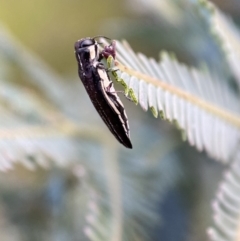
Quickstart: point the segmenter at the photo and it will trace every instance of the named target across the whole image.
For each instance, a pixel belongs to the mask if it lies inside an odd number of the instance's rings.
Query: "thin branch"
[[[104,160],[105,162],[106,173],[108,186],[109,190],[109,196],[111,205],[112,217],[113,221],[112,222],[112,231],[110,240],[113,241],[121,241],[122,239],[123,225],[123,210],[121,193],[122,193],[121,187],[120,168],[118,163],[117,152],[117,147],[113,148],[107,148],[104,154],[105,154]]]
[[[10,140],[25,139],[23,138],[30,139],[41,139],[46,138],[67,137],[80,137],[93,138],[107,145],[113,145],[111,136],[106,135],[105,132],[98,128],[91,125],[85,125],[76,123],[73,121],[66,118],[62,118],[52,122],[45,125],[35,125],[23,127],[15,128],[0,128],[0,140]],[[104,138],[101,137],[104,136]]]

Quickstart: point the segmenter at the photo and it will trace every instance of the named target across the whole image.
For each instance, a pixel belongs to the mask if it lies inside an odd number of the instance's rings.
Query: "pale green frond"
[[[207,0],[197,0],[198,4],[202,7],[201,10],[207,10],[207,14],[203,15],[209,23],[212,33],[215,37],[215,40],[219,43],[222,48],[224,52],[230,68],[235,77],[240,87],[240,67],[239,69],[240,63],[240,31],[239,29],[230,17],[227,16],[217,8],[214,4]]]
[[[122,150],[118,143],[112,139],[113,137],[104,130],[95,125],[86,124],[92,116],[92,112],[84,111],[89,104],[89,100],[84,99],[80,88],[76,88],[75,81],[70,89],[62,88],[62,103],[77,114],[72,118],[64,112],[51,103],[57,103],[57,95],[52,95],[52,102],[35,92],[27,88],[12,84],[3,77],[1,78],[0,103],[1,126],[0,131],[0,167],[2,171],[13,168],[16,163],[21,163],[31,170],[39,166],[47,168],[53,164],[57,166],[66,168],[73,165],[73,170],[78,173],[78,168],[75,164],[79,162],[90,178],[81,179],[81,185],[87,186],[76,192],[76,196],[73,200],[76,207],[72,216],[75,220],[75,225],[79,231],[80,236],[84,235],[91,240],[111,240],[116,237],[120,240],[127,240],[129,236],[134,237],[138,234],[151,236],[151,227],[159,226],[159,214],[155,211],[159,206],[159,200],[164,197],[165,192],[175,183],[179,175],[179,166],[177,162],[178,156],[171,153],[182,143],[168,131],[167,137],[163,132],[160,136],[145,123],[145,128],[140,128],[140,124],[136,122],[130,129],[136,131],[136,144],[134,153]],[[42,68],[42,76],[47,75],[46,80],[56,79],[54,74],[48,75],[48,71]],[[41,80],[29,73],[32,84]],[[42,90],[47,86],[37,83],[36,85]],[[138,87],[137,82],[131,87],[136,91]],[[23,66],[32,64],[28,60]],[[141,142],[142,136],[148,143]],[[86,121],[84,119],[84,115],[88,115]],[[76,103],[80,98],[81,104]],[[60,84],[60,88],[65,85]],[[20,55],[17,59],[21,60]],[[50,90],[46,94],[50,94]],[[88,101],[86,105],[84,101]]]
[[[70,159],[73,161],[77,159],[78,155],[78,142],[74,141],[72,137],[79,138],[84,138],[87,136],[102,143],[110,141],[106,137],[103,141],[99,136],[103,134],[101,129],[83,124],[77,123],[67,118],[55,108],[37,96],[36,93],[30,91],[30,90],[17,87],[3,81],[0,81],[1,88],[0,93],[0,112],[1,118],[0,122],[1,126],[0,131],[0,170],[6,170],[12,167],[15,162],[20,162],[32,170],[36,163],[44,167],[51,165],[52,160],[61,166],[68,163]]]
[[[138,155],[134,154],[127,155],[123,151],[117,160],[114,158],[116,151],[107,149],[103,153],[104,157],[103,164],[106,176],[103,175],[102,171],[98,171],[93,169],[89,173],[93,180],[93,184],[96,190],[96,197],[102,198],[96,198],[97,202],[94,206],[92,215],[89,209],[88,224],[83,230],[91,240],[134,240],[134,237],[144,237],[144,240],[151,240],[152,229],[160,226],[161,220],[156,210],[159,206],[159,202],[164,198],[166,190],[169,190],[179,179],[181,169],[178,161],[177,155],[173,154],[173,150],[179,147],[180,142],[173,143],[167,138],[161,138],[157,141],[157,134],[155,138],[151,130],[147,130],[146,137],[151,136],[152,145],[150,149],[143,147],[137,151]],[[93,167],[94,162],[90,161],[88,165]],[[105,183],[105,189],[102,183]],[[94,209],[97,208],[96,213]]]
[[[219,189],[213,204],[214,216],[214,227],[209,228],[208,232],[211,240],[218,240],[235,241],[239,240],[240,236],[240,183],[239,185],[240,179],[240,152],[239,149],[230,168],[224,177],[224,181],[220,185]]]
[[[19,43],[4,27],[0,27],[0,59],[1,63],[0,72],[0,122],[1,126],[0,131],[0,169],[3,171],[13,168],[14,164],[18,162],[23,164],[30,169],[34,169],[38,165],[46,168],[50,166],[54,163],[58,166],[68,165],[70,162],[78,160],[79,152],[79,140],[83,142],[87,139],[91,139],[99,143],[104,145],[108,143],[111,145],[111,137],[107,135],[104,139],[100,137],[104,134],[103,130],[96,125],[92,126],[83,121],[85,117],[85,113],[81,111],[81,105],[85,103],[80,100],[81,92],[80,85],[80,81],[74,82],[70,85],[66,83],[42,61],[24,46]],[[19,67],[27,74],[26,82],[29,82],[30,87],[14,85],[9,78],[12,64]],[[36,86],[35,90],[31,89],[32,85]],[[68,117],[70,113],[72,118]]]
[[[121,83],[124,80],[128,89],[133,91],[132,97],[134,97],[134,102],[139,102],[142,108],[146,111],[148,107],[156,118],[159,113],[164,118],[172,122],[176,123],[177,127],[186,132],[186,135],[190,145],[196,146],[199,151],[206,150],[208,154],[216,159],[224,161],[229,161],[233,152],[236,149],[240,134],[240,107],[238,98],[226,83],[226,81],[221,81],[221,78],[215,74],[211,74],[206,70],[204,71],[189,67],[179,62],[164,51],[161,55],[161,62],[149,59],[142,54],[135,54],[127,42],[117,42],[117,61],[115,61],[116,66],[120,71],[116,72]]]

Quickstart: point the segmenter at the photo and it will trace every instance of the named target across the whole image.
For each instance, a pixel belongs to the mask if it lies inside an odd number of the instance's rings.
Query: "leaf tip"
[[[152,106],[151,105],[150,109],[154,117],[157,118],[158,117],[158,113],[156,109]]]
[[[215,10],[214,5],[215,4],[213,4],[207,0],[198,0],[198,3],[202,6],[206,8],[208,10],[209,10],[210,13],[214,13]]]
[[[137,105],[138,104],[138,100],[135,94],[134,93],[133,89],[131,88],[130,88],[128,93],[133,102]]]
[[[177,129],[181,129],[181,128],[178,121],[175,119],[174,118],[172,123],[176,126]]]
[[[187,135],[185,131],[186,130],[181,129],[181,137],[183,141],[186,141],[187,139]]]
[[[109,57],[108,55],[107,61],[107,65],[109,69],[110,67],[110,69],[114,67],[115,65],[114,59],[111,55]]]
[[[159,113],[160,118],[164,120],[165,118],[164,112],[161,110]]]

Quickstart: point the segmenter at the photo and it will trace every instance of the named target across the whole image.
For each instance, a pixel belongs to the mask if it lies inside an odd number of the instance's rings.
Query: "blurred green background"
[[[100,34],[119,39],[126,39],[132,43],[135,50],[140,51],[151,56],[156,57],[161,49],[166,49],[177,53],[178,58],[182,59],[187,58],[188,53],[181,49],[183,44],[184,31],[192,30],[186,25],[187,30],[181,29],[180,39],[168,38],[175,34],[179,34],[177,28],[183,25],[181,11],[186,10],[191,14],[191,11],[183,1],[168,1],[170,2],[159,7],[168,7],[161,9],[163,15],[155,17],[156,13],[142,6],[139,0],[139,4],[135,1],[116,1],[106,0],[103,2],[97,2],[93,0],[79,0],[61,1],[53,0],[31,1],[27,0],[17,1],[10,0],[8,1],[1,1],[0,14],[0,19],[14,34],[20,41],[33,50],[48,63],[59,72],[64,74],[72,71],[75,66],[75,60],[73,54],[73,45],[76,40],[88,36],[94,36]],[[234,0],[229,1],[219,0],[213,0],[223,11],[230,14],[238,23],[240,13],[238,1]],[[189,52],[191,51],[191,43],[189,47]],[[158,18],[162,21],[155,20]]]
[[[45,60],[54,68],[56,68],[59,72],[64,73],[71,71],[75,62],[73,51],[73,45],[76,40],[88,36],[93,36],[99,34],[109,34],[107,31],[103,32],[100,30],[104,22],[111,18],[123,17],[127,15],[123,3],[124,2],[107,0],[101,3],[99,3],[93,0],[84,0],[78,1],[74,0],[66,1],[59,1],[55,0],[51,1],[33,1],[26,0],[22,1],[1,1],[0,16],[1,21],[8,26],[11,30],[21,41]]]
[[[223,55],[218,46],[213,40],[205,22],[201,20],[199,11],[190,6],[186,1],[160,1],[159,9],[148,8],[147,0],[143,6],[141,1],[116,1],[70,0],[66,1],[52,0],[33,0],[9,1],[1,0],[0,5],[0,22],[9,29],[20,42],[37,55],[66,81],[71,85],[72,81],[78,79],[76,62],[73,47],[75,41],[86,36],[104,35],[117,40],[125,39],[129,41],[134,50],[158,59],[159,51],[165,49],[175,53],[179,59],[188,64],[199,66],[204,62],[223,76],[230,77]],[[210,217],[205,214],[210,214],[210,201],[221,177],[222,167],[207,158],[205,154],[199,154],[186,143],[181,142],[179,133],[171,125],[155,119],[149,114],[143,112],[127,101],[123,100],[129,117],[133,140],[136,149],[131,153],[121,149],[116,155],[121,161],[120,168],[128,178],[133,177],[137,184],[142,183],[137,188],[141,189],[146,197],[145,192],[153,190],[155,197],[154,210],[163,220],[153,227],[148,227],[137,215],[135,222],[142,222],[155,240],[205,240],[205,229],[210,223]],[[8,173],[1,173],[0,178],[0,241],[83,240],[83,230],[78,230],[82,224],[78,219],[84,212],[84,205],[79,204],[79,198],[85,198],[84,190],[78,191],[79,186],[83,185],[73,173],[71,168],[61,169],[53,168],[48,171],[39,168],[34,173],[16,164],[16,169]],[[224,11],[233,17],[236,23],[240,24],[240,5],[238,0],[233,1],[215,0],[214,2]],[[92,114],[91,120],[97,118],[89,100],[85,101],[86,93],[83,98],[86,110]],[[135,186],[127,178],[126,187],[130,189],[129,193],[134,192]],[[102,170],[103,166],[96,162],[90,168]],[[136,199],[127,199],[126,203],[130,202],[133,208],[137,203]],[[101,119],[97,119],[97,125],[104,129]],[[79,156],[86,162],[90,162],[87,157]],[[145,186],[146,180],[152,180],[151,184]],[[145,240],[144,236],[135,238],[137,240]],[[162,162],[161,155],[165,150],[165,155]],[[163,185],[164,195],[159,191]],[[167,179],[173,180],[174,185],[169,183]],[[159,177],[160,170],[164,170]],[[83,87],[79,95],[83,93]]]

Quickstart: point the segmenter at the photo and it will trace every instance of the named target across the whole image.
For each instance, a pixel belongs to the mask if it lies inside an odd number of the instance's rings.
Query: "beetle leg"
[[[106,88],[105,90],[107,94],[111,95],[117,93],[119,93],[124,94],[124,95],[128,100],[132,102],[132,99],[128,96],[126,95],[124,91],[115,91],[117,90],[111,91],[112,85],[113,87],[113,82],[111,82]]]

